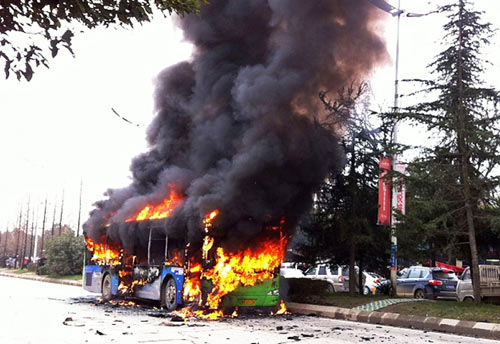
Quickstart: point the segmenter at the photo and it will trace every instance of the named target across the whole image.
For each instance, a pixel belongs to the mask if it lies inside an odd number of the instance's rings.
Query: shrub
[[[39,266],[35,263],[32,262],[28,264],[27,267],[28,271],[33,272],[35,272],[37,270],[37,266]]]
[[[45,265],[38,267],[38,269],[36,270],[36,274],[39,275],[48,275],[50,273],[48,269],[48,266],[46,265]]]
[[[82,273],[83,257],[85,245],[83,237],[74,237],[72,233],[65,233],[63,235],[53,238],[47,246],[47,256],[46,269],[41,269],[41,272],[47,272],[48,274],[65,275],[70,275]]]
[[[292,295],[302,296],[305,295],[315,295],[322,296],[326,295],[329,285],[328,281],[319,280],[315,280],[304,278],[289,278],[287,279],[283,279],[280,282],[280,286],[285,285],[289,288],[285,293],[291,296]]]

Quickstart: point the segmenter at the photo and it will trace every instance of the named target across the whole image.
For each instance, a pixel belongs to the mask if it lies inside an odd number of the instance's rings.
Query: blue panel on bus
[[[86,265],[85,268],[85,272],[102,272],[102,266],[96,265]]]
[[[102,267],[97,265],[89,265],[84,267],[83,282],[83,288],[88,291],[92,292],[101,293],[102,271]]]
[[[112,285],[112,295],[117,295],[118,291],[119,281],[119,276],[117,274],[113,273],[111,273]]]
[[[170,267],[165,267],[162,269],[161,278],[162,282],[166,277],[171,276],[173,276],[176,283],[177,291],[177,303],[180,304],[182,303],[182,295],[184,279],[184,269],[180,267],[176,267],[168,266]]]

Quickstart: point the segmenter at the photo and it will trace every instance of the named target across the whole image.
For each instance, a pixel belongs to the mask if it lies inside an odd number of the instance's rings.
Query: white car
[[[303,271],[298,267],[302,264],[298,263],[292,262],[283,262],[281,265],[280,271],[280,275],[285,278],[301,278],[305,277]]]
[[[364,295],[368,295],[373,293],[373,288],[377,288],[382,286],[383,284],[387,283],[387,279],[377,274],[372,272],[368,272],[364,271],[363,274],[364,283],[363,292]]]
[[[304,277],[307,278],[319,280],[324,280],[329,283],[328,288],[328,292],[339,292],[344,291],[344,286],[343,284],[344,280],[344,276],[342,276],[342,267],[336,265],[322,264],[318,264],[306,270]]]

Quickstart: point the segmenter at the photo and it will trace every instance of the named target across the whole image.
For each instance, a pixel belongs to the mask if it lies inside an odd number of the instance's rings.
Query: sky
[[[106,189],[127,186],[131,180],[129,166],[132,158],[148,149],[145,139],[147,126],[153,117],[153,102],[154,80],[161,70],[177,62],[189,59],[192,52],[191,46],[183,40],[182,31],[174,26],[171,19],[158,14],[152,22],[130,29],[98,29],[76,34],[73,44],[74,56],[62,49],[56,58],[49,61],[50,69],[38,68],[30,82],[0,78],[0,152],[2,159],[0,174],[0,231],[11,230],[17,222],[21,208],[25,215],[28,202],[40,229],[46,198],[48,203],[47,224],[51,224],[56,210],[55,223],[59,222],[61,206],[64,193],[63,223],[77,229],[80,188],[82,182],[82,223],[86,220],[94,202],[101,199]],[[426,76],[426,66],[438,52],[444,19],[437,14],[419,18],[401,17],[399,79]],[[385,24],[377,29],[386,40],[388,51],[393,57],[393,62],[376,70],[369,81],[373,92],[372,107],[387,110],[393,103],[395,69],[394,58],[396,47],[396,19],[388,15]],[[486,84],[500,89],[500,66],[495,64],[500,56],[500,36],[495,36],[484,57],[493,63],[486,75]],[[486,11],[484,18],[496,27],[500,29],[499,2],[490,0],[475,0],[477,9]],[[401,7],[411,12],[428,12],[444,1],[401,0]],[[426,135],[421,131],[402,125],[399,136],[403,143],[418,143]],[[130,125],[116,116],[112,109],[140,126]],[[401,85],[401,94],[411,89],[407,86]],[[398,1],[387,1],[396,7]]]

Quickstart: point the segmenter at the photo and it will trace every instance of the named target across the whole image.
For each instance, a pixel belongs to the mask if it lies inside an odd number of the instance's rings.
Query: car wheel
[[[326,291],[329,293],[334,293],[335,291],[334,286],[332,284],[328,284]]]
[[[370,294],[370,290],[366,285],[363,290],[363,294],[365,295],[369,295]]]
[[[424,291],[421,289],[417,289],[414,294],[414,298],[419,299],[423,299],[425,296]]]
[[[113,296],[112,293],[112,281],[111,276],[109,273],[105,275],[105,276],[102,283],[102,296],[103,300],[107,301],[111,300]]]
[[[169,278],[168,280],[163,287],[162,300],[161,306],[165,308],[169,311],[174,311],[177,307],[177,289],[175,280],[173,278]]]
[[[465,297],[463,301],[466,302],[473,302],[474,301],[472,297]]]

